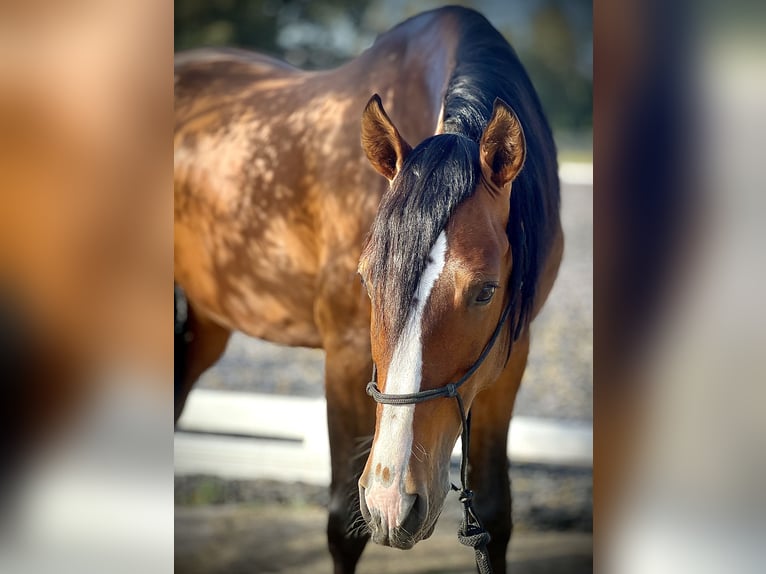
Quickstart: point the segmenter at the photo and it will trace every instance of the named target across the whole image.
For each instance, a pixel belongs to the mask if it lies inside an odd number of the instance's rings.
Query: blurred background
[[[481,11],[514,47],[532,79],[554,130],[563,157],[590,161],[592,137],[592,92],[593,70],[592,3],[586,0],[535,0],[520,2],[508,2],[501,0],[480,0],[461,2],[440,2],[429,0],[267,0],[259,1],[237,0],[175,0],[175,32],[174,45],[176,51],[202,46],[228,45],[255,49],[281,58],[298,67],[311,69],[332,67],[359,54],[371,45],[376,36],[415,14],[446,4],[461,4]]]
[[[514,572],[591,572],[592,562],[593,263],[592,110],[593,74],[592,5],[586,1],[541,0],[522,2],[484,0],[461,3],[479,10],[512,44],[531,77],[553,129],[561,165],[563,222],[567,246],[559,277],[541,316],[533,324],[532,354],[517,403],[510,447],[516,533],[508,559]],[[323,351],[286,348],[234,334],[221,361],[199,379],[176,432],[176,571],[197,573],[246,571],[329,572],[330,562],[324,535],[329,479],[323,413]],[[448,3],[415,1],[304,1],[176,0],[175,50],[221,45],[249,48],[272,55],[305,69],[329,68],[352,58],[371,46],[376,36],[417,13]],[[472,556],[454,540],[460,505],[450,497],[435,536],[407,553],[369,545],[360,564],[360,572],[460,572],[472,569]],[[275,440],[294,442],[280,450]],[[292,455],[300,460],[294,468],[289,461]],[[285,540],[293,540],[287,553]]]

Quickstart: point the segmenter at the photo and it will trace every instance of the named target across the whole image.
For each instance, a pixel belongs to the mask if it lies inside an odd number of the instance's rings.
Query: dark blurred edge
[[[695,174],[695,136],[697,118],[693,54],[697,13],[689,3],[634,0],[597,0],[594,4],[594,360],[594,502],[597,571],[607,571],[599,568],[600,542],[608,539],[614,508],[619,504],[624,471],[640,430],[641,401],[652,383],[641,376],[642,356],[675,289],[683,289],[683,269],[696,255],[692,249],[695,226],[705,206]]]

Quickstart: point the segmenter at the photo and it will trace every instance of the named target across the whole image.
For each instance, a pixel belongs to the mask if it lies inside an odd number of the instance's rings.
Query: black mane
[[[444,134],[427,138],[413,150],[395,179],[391,190],[385,194],[370,232],[368,249],[373,253],[370,277],[381,298],[381,312],[397,337],[405,323],[419,279],[426,265],[430,249],[458,205],[473,194],[479,179],[479,142],[491,115],[495,98],[500,97],[515,111],[524,129],[527,151],[524,167],[512,185],[509,222],[506,229],[514,260],[508,293],[518,293],[511,315],[516,337],[530,319],[541,266],[549,249],[559,206],[559,187],[555,145],[539,101],[528,77],[512,48],[485,18],[473,10],[448,6],[439,10],[457,16],[460,29],[454,68],[444,94]]]

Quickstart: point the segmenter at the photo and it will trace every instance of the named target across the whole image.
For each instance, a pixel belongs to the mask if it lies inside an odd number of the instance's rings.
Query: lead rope
[[[468,472],[467,465],[469,449],[469,441],[471,421],[471,413],[465,414],[464,406],[460,394],[455,394],[462,422],[461,442],[462,446],[462,456],[460,472],[461,488],[451,483],[452,490],[458,492],[459,501],[463,504],[463,518],[459,526],[457,535],[460,543],[473,548],[475,555],[475,561],[480,574],[493,574],[486,545],[491,541],[491,536],[483,526],[475,512],[472,504],[473,496],[473,491],[468,488]]]
[[[468,487],[468,462],[471,413],[466,414],[463,402],[458,390],[473,374],[487,357],[502,330],[503,325],[507,319],[513,306],[515,296],[506,306],[490,339],[474,364],[457,382],[448,384],[443,387],[409,394],[387,394],[380,392],[377,386],[377,368],[373,362],[372,380],[367,385],[366,392],[379,404],[401,405],[414,404],[441,397],[456,399],[460,415],[462,428],[461,432],[462,454],[460,471],[461,487],[451,484],[451,488],[458,493],[459,500],[463,505],[463,519],[458,528],[459,543],[474,548],[476,564],[480,574],[492,574],[487,548],[491,538],[473,509],[473,493]]]

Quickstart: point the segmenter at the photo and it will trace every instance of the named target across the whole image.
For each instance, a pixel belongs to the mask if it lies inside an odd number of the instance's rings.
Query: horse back
[[[299,70],[280,60],[261,54],[233,48],[204,48],[181,52],[175,56],[174,67],[174,92],[176,129],[187,120],[191,111],[206,99],[209,104],[221,105],[223,102],[247,99],[253,87],[259,82],[271,79],[284,78],[301,73]]]
[[[235,50],[200,50],[176,56],[175,70],[174,194],[175,200],[175,275],[196,311],[226,327],[283,343],[316,346],[319,342],[313,320],[313,302],[317,263],[311,200],[301,180],[305,176],[304,158],[296,142],[300,137],[300,127],[281,126],[276,108],[285,106],[282,99],[299,92],[298,88],[310,75],[266,56]]]

